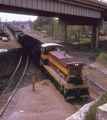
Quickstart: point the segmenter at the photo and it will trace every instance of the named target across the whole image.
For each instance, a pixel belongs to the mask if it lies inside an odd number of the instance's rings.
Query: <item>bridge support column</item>
[[[65,42],[67,42],[67,24],[63,19],[59,19],[58,22],[59,25],[61,25],[61,40]]]
[[[67,42],[67,26],[64,21],[63,23],[62,21],[61,32],[61,40],[65,42]]]
[[[98,48],[99,35],[99,26],[97,25],[93,25],[92,30],[92,35],[91,44],[91,48]]]

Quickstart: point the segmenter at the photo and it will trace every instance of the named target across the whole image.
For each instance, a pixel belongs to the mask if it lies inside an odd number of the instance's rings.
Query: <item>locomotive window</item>
[[[64,48],[59,46],[49,46],[47,47],[41,48],[41,52],[49,53],[47,52],[52,51],[57,51],[57,49],[60,49],[61,52]]]
[[[57,49],[63,50],[62,49],[62,47],[52,46],[50,46],[46,48],[47,53],[49,51],[57,51]]]
[[[56,47],[52,46],[51,46],[47,48],[47,51],[54,51]]]
[[[82,68],[80,67],[72,67],[70,68],[69,69],[69,75],[81,76],[82,74]]]

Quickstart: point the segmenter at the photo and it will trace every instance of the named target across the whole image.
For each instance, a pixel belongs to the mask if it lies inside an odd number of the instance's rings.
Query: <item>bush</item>
[[[84,46],[80,46],[80,50],[83,51],[90,51],[90,49],[88,47]]]
[[[92,106],[90,108],[88,112],[86,112],[85,120],[97,120],[96,116],[97,110],[98,107],[106,103],[107,103],[107,92],[104,94],[103,94],[101,98]]]
[[[90,59],[95,60],[96,60],[96,59],[99,55],[99,53],[96,53],[90,57]]]
[[[97,59],[95,60],[100,61],[104,63],[107,63],[107,54],[103,52],[101,52],[97,58]]]

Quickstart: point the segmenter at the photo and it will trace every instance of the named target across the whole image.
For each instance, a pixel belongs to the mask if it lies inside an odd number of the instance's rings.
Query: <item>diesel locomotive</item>
[[[88,84],[87,77],[86,75],[83,75],[83,67],[84,63],[65,53],[64,46],[59,44],[53,43],[44,43],[39,40],[32,37],[28,35],[23,33],[22,31],[15,28],[7,24],[6,27],[11,31],[13,35],[16,39],[31,55],[35,60],[35,61],[40,67],[51,79],[54,84],[63,95],[64,95],[65,99],[85,98],[87,98],[89,97],[89,88]]]
[[[64,46],[60,45],[61,44],[51,43],[46,43],[41,45],[41,54],[40,63],[41,69],[45,69],[45,71],[49,71],[48,72],[51,76],[55,84],[61,93],[65,95],[63,96],[67,99],[81,98],[85,98],[89,97],[89,92],[88,90],[89,88],[86,75],[83,75],[83,62],[79,61],[76,59],[72,57],[65,53]]]

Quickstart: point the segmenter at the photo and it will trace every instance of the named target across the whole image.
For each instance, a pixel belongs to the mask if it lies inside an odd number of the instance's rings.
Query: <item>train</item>
[[[20,30],[8,24],[6,24],[4,25],[8,28],[15,38],[22,46],[33,58],[42,71],[46,73],[46,74],[54,84],[64,97],[67,100],[71,99],[88,98],[89,96],[89,90],[88,79],[86,75],[83,75],[83,69],[84,63],[80,61],[73,57],[66,54],[64,46],[60,44],[54,43],[44,43],[37,39],[24,33]]]

